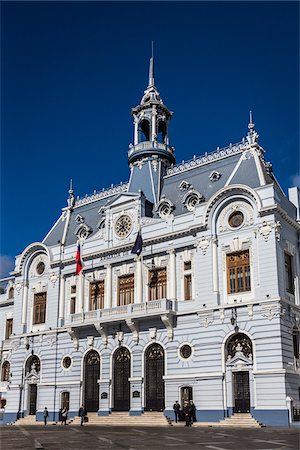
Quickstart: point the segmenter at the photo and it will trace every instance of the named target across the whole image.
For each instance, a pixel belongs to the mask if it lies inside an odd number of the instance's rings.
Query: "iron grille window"
[[[167,275],[166,268],[161,268],[163,269],[158,269],[150,270],[149,273],[149,301],[156,300],[164,298],[166,298],[167,282]]]
[[[245,250],[247,251],[238,252],[227,255],[227,278],[228,292],[229,294],[243,292],[252,290],[251,289],[250,264],[249,257],[249,250]]]
[[[103,309],[104,307],[104,280],[94,282],[90,284],[90,303],[89,308],[90,310],[94,310]]]
[[[10,363],[7,361],[5,361],[2,366],[1,381],[9,381],[10,373]]]
[[[122,306],[134,303],[134,274],[130,274],[130,275],[121,276],[119,277],[118,290],[118,306]]]
[[[294,289],[293,270],[293,259],[291,255],[285,252],[285,271],[286,287],[286,291],[291,294],[294,294]]]
[[[34,307],[33,320],[33,324],[38,324],[45,323],[46,311],[46,294],[45,292],[43,293],[35,294],[34,297]]]
[[[13,323],[13,319],[11,318],[6,320],[6,324],[5,339],[9,339],[9,338],[12,333]]]

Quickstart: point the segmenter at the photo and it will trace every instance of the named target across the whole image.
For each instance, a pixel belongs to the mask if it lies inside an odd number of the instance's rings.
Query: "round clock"
[[[117,220],[115,224],[115,231],[116,235],[120,238],[124,238],[128,236],[131,231],[132,227],[132,219],[127,215],[121,215]]]

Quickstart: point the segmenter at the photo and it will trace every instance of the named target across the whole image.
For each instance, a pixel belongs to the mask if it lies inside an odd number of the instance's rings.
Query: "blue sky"
[[[295,2],[106,2],[2,2],[1,7],[1,214],[1,276],[11,269],[13,257],[32,242],[41,241],[55,222],[66,203],[69,179],[73,178],[75,194],[81,196],[128,179],[127,151],[132,139],[133,126],[130,111],[139,101],[147,85],[148,67],[152,39],[155,47],[155,77],[156,85],[165,103],[174,113],[170,130],[171,143],[175,148],[177,162],[239,141],[246,135],[249,110],[253,110],[255,124],[268,160],[272,162],[275,173],[284,190],[299,181],[299,4]]]

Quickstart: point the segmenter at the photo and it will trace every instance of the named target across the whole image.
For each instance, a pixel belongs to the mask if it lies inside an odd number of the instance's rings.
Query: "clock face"
[[[121,215],[117,220],[115,224],[115,231],[116,235],[120,238],[124,238],[128,236],[131,231],[132,227],[132,219],[127,215]]]

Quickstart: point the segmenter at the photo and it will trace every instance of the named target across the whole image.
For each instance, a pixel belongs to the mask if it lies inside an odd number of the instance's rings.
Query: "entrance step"
[[[30,425],[40,425],[44,424],[44,422],[38,421],[36,421],[36,416],[34,415],[28,415],[24,417],[19,419],[12,423],[12,425],[22,426],[25,425],[25,426]],[[48,420],[47,422],[47,426],[50,425],[54,425],[57,423]]]
[[[260,428],[264,425],[256,420],[256,419],[252,417],[250,413],[236,413],[229,417],[224,419],[219,422],[220,426],[231,427],[236,427],[255,428]]]
[[[169,426],[166,418],[162,412],[146,412],[139,416],[130,416],[128,412],[113,412],[107,416],[98,416],[97,413],[88,413],[88,417],[89,421],[83,424],[86,425],[100,425],[123,426]],[[73,425],[80,425],[80,419],[77,415],[76,417],[68,422]]]

